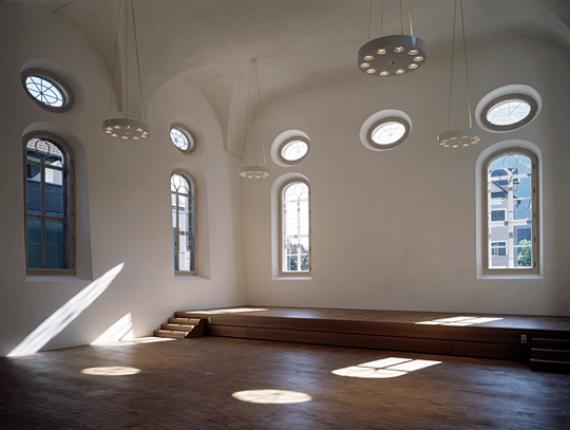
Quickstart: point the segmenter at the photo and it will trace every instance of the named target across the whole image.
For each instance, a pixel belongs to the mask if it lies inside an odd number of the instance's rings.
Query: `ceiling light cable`
[[[447,128],[450,129],[451,119],[451,107],[453,91],[454,70],[455,54],[456,23],[457,7],[457,3],[455,0],[454,5],[453,19],[452,30],[452,45],[451,49],[450,70],[450,80],[448,94],[448,99],[447,122]]]
[[[460,0],[460,4],[462,35],[463,40],[464,60],[465,73],[466,91],[466,97],[467,105],[469,120],[469,128],[472,128],[472,112],[470,94],[469,68],[468,65],[468,54],[466,41],[465,30],[464,17],[463,0]]]
[[[116,81],[115,82],[116,69],[117,57],[119,41],[118,40],[119,34],[118,36],[118,31],[120,15],[122,2],[117,2],[117,16],[115,22],[115,28],[113,40],[114,41],[113,56],[111,74],[111,79],[112,83],[111,87],[108,112],[111,116],[112,104],[115,93]]]
[[[133,31],[135,48],[135,52],[137,67],[138,80],[139,94],[141,110],[141,117],[144,122],[145,119],[145,111],[143,105],[143,93],[141,72],[140,61],[140,55],[139,51],[136,21],[134,5],[134,0],[131,0],[132,13]]]

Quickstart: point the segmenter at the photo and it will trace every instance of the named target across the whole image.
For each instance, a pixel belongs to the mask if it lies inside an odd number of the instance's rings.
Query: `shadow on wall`
[[[125,263],[120,263],[87,286],[56,311],[33,331],[15,348],[8,355],[8,357],[13,357],[32,354],[38,351],[42,348],[52,339],[60,333],[100,296],[111,284],[122,270]]]

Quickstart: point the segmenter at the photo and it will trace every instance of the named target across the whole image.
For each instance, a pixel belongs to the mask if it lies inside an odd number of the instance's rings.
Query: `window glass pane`
[[[514,183],[513,190],[513,194],[514,198],[530,198],[532,194],[532,181],[531,177],[518,177],[512,182]]]
[[[295,140],[287,143],[282,147],[281,152],[281,157],[287,161],[292,162],[297,161],[303,158],[307,153],[309,149],[307,142],[300,140]]]
[[[39,220],[33,219],[28,218],[27,223],[27,266],[30,268],[41,268],[41,223]]]
[[[521,199],[519,200],[514,200],[514,220],[532,220],[532,199]]]
[[[27,189],[27,210],[29,214],[39,214],[41,210],[41,171],[39,165],[31,164],[27,164],[27,179],[26,183]]]
[[[42,269],[70,269],[70,260],[68,253],[70,237],[67,233],[70,229],[66,204],[70,200],[68,195],[69,191],[67,180],[68,176],[66,155],[56,143],[44,138],[33,138],[26,142],[26,189],[27,193],[26,210],[28,218],[28,227],[27,242],[28,259],[27,264],[29,268]],[[28,216],[35,215],[34,219]]]
[[[532,255],[533,234],[532,230],[533,216],[532,202],[534,197],[532,161],[528,155],[517,153],[506,153],[491,161],[488,167],[488,204],[489,216],[488,220],[489,244],[489,268],[528,268],[533,266]]]
[[[46,168],[44,172],[45,178],[45,182],[44,187],[45,191],[44,198],[46,215],[53,216],[63,216],[64,214],[65,197],[64,195],[63,176],[61,171],[52,169]]]
[[[31,96],[43,105],[55,108],[62,108],[67,102],[68,98],[64,91],[62,86],[54,80],[37,74],[30,74],[25,79],[25,86],[28,93]]]
[[[507,126],[519,123],[531,114],[531,106],[526,100],[515,98],[514,98],[501,101],[490,107],[487,113],[487,120],[492,124],[499,126]]]
[[[63,222],[57,221],[45,221],[45,262],[47,268],[60,269],[65,268],[65,235]]]
[[[531,225],[526,225],[522,226],[515,226],[514,230],[515,234],[514,237],[515,245],[530,245],[532,242],[532,229]]]
[[[174,234],[173,247],[174,245],[174,265],[176,271],[183,271],[190,272],[194,271],[193,262],[194,246],[192,234],[192,221],[191,217],[193,213],[191,193],[191,184],[186,178],[179,174],[173,174],[171,178],[171,194],[172,222]]]
[[[515,263],[516,267],[532,267],[532,248],[529,244],[529,246],[515,246]]]
[[[282,215],[283,224],[282,228],[283,242],[283,271],[288,272],[306,272],[310,271],[310,253],[309,234],[310,230],[309,221],[309,190],[307,185],[302,182],[296,182],[288,185],[284,188],[282,198],[283,202]]]
[[[504,221],[506,218],[506,211],[504,210],[494,210],[492,211],[491,212],[491,221]]]

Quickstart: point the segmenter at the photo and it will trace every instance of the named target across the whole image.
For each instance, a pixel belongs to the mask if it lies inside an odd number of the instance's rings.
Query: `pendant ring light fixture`
[[[109,109],[110,113],[114,94],[115,83],[114,78],[118,45],[119,45],[119,23],[121,16],[121,4],[124,4],[124,41],[124,50],[123,54],[124,60],[124,69],[123,92],[124,116],[107,119],[103,123],[103,130],[105,134],[111,137],[123,140],[135,140],[146,139],[150,134],[149,126],[144,122],[144,114],[142,104],[143,99],[139,49],[138,50],[137,30],[133,0],[124,0],[124,2],[119,2],[115,42],[114,50],[112,75],[113,77]],[[129,116],[129,61],[128,57],[129,47],[129,2],[130,4],[130,16],[132,24],[132,36],[134,47],[138,85],[139,99],[139,106],[141,119],[133,118]]]
[[[380,21],[379,28],[380,37],[367,41],[358,51],[358,68],[367,75],[384,77],[393,76],[400,76],[418,69],[426,62],[426,46],[423,40],[414,35],[411,7],[411,0],[408,0],[408,17],[410,34],[404,34],[404,21],[402,7],[403,0],[399,0],[401,34],[383,36],[384,0],[380,1]],[[371,38],[373,14],[373,0],[370,0],[370,5],[368,31],[368,39]]]
[[[454,7],[454,11],[452,37],[452,47],[450,69],[450,80],[448,98],[447,130],[440,134],[437,138],[437,140],[443,149],[455,149],[466,148],[477,144],[481,142],[481,138],[473,127],[472,110],[470,96],[469,69],[464,20],[463,0],[459,0],[464,60],[465,82],[465,94],[468,118],[468,127],[459,129],[450,129],[451,117],[451,108],[453,97],[453,86],[455,55],[455,41],[457,9],[457,4],[458,0],[455,0]]]
[[[251,58],[249,75],[245,132],[245,148],[242,166],[240,172],[240,176],[247,179],[262,179],[269,176],[269,172],[267,156],[264,145],[258,141],[257,130],[255,126],[254,117],[256,107],[257,107],[259,95],[259,79],[258,64],[256,58]]]

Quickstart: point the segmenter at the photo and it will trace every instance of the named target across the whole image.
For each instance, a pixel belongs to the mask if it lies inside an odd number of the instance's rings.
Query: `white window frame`
[[[172,244],[175,246],[174,275],[196,275],[196,252],[197,248],[196,227],[196,200],[197,192],[194,179],[187,172],[180,170],[174,170],[169,177],[171,181],[173,175],[181,175],[188,183],[190,187],[189,200],[188,220],[187,223],[190,227],[188,232],[191,238],[190,270],[179,270],[178,266],[179,251],[176,243]],[[170,187],[170,200],[171,212],[172,210],[172,196],[174,193]],[[175,227],[172,224],[172,214],[170,214],[171,233]],[[177,226],[181,225],[180,224],[177,218]],[[176,216],[178,217],[178,210]]]
[[[542,217],[542,194],[541,189],[542,179],[541,158],[540,153],[534,145],[523,141],[505,141],[488,148],[482,152],[477,161],[477,179],[476,183],[477,193],[477,231],[477,274],[478,278],[509,278],[513,279],[526,278],[542,278],[542,227],[541,223]],[[490,221],[488,217],[488,188],[487,166],[495,159],[505,154],[514,152],[520,153],[531,158],[532,162],[532,182],[533,192],[532,199],[533,217],[532,221],[533,235],[532,249],[533,253],[533,268],[489,268],[489,261],[490,253],[488,239]]]
[[[296,177],[284,182],[279,189],[279,269],[279,276],[284,277],[310,277],[312,272],[312,245],[311,222],[311,187],[309,182],[302,178]],[[284,250],[285,244],[284,237],[285,233],[284,228],[284,217],[285,213],[284,196],[286,189],[291,185],[297,183],[302,183],[306,185],[308,190],[308,212],[309,222],[308,241],[309,245],[308,249],[309,263],[309,271],[297,271],[293,272],[284,270],[285,266],[285,254]]]

